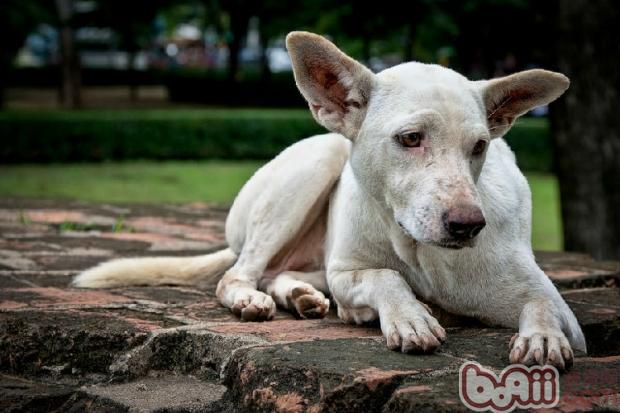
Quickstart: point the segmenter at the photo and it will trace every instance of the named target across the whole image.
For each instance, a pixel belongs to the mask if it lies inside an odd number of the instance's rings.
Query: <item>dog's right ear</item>
[[[368,103],[374,82],[374,74],[364,66],[340,51],[337,47],[322,36],[306,32],[290,32],[285,40],[291,60],[296,83],[300,91],[308,102],[311,111],[316,120],[330,131],[339,133],[351,139],[356,137],[365,116]]]
[[[486,108],[488,125],[492,137],[503,136],[512,126],[517,118],[535,107],[548,104],[556,99],[566,91],[570,83],[569,79],[562,74],[540,69],[533,69],[520,72],[507,76],[486,81],[479,81],[475,82],[482,90],[482,95]]]

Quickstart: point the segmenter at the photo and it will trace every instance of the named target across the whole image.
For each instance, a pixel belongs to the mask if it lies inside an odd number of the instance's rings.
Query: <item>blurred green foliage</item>
[[[526,173],[526,177],[530,186],[532,195],[532,242],[534,249],[543,250],[562,250],[564,245],[563,238],[563,231],[558,180],[554,175],[539,173]]]
[[[553,172],[554,168],[553,153],[553,146],[550,128],[548,119],[544,118],[522,118],[517,121],[515,126],[509,131],[505,138],[511,148],[515,153],[517,158],[517,162],[520,168],[525,171]]]
[[[2,144],[0,151],[0,162],[6,163],[27,162],[59,162],[138,159],[200,159],[204,158],[249,159],[268,159],[292,142],[322,131],[306,110],[270,110],[224,109],[210,110],[190,109],[186,110],[137,110],[57,111],[7,111],[0,113],[0,133]]]
[[[324,131],[315,121],[307,110],[299,109],[224,109],[112,110],[56,111],[0,111],[0,163],[36,162],[63,162],[144,159],[269,159],[295,141]],[[548,122],[544,119],[525,118],[518,121],[506,138],[516,153],[519,164],[523,170],[547,171],[551,169],[552,150],[550,140]]]

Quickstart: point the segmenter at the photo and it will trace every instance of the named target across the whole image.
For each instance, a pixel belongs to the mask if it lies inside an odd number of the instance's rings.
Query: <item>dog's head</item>
[[[307,101],[315,119],[329,130],[340,133],[353,141],[351,165],[360,185],[390,212],[404,231],[419,242],[454,248],[473,245],[476,236],[486,225],[476,185],[491,139],[505,135],[517,117],[533,108],[554,101],[568,88],[569,80],[561,74],[537,69],[487,81],[471,81],[448,68],[412,62],[399,65],[376,74],[345,54],[323,37],[305,32],[293,32],[287,36],[287,47],[291,58],[297,85]]]

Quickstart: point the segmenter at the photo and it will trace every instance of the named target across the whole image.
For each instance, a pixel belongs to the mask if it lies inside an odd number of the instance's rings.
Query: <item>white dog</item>
[[[339,317],[348,322],[362,323],[378,319],[389,348],[410,351],[432,351],[446,338],[444,330],[417,297],[454,313],[476,317],[486,322],[520,329],[511,342],[510,362],[550,364],[564,370],[573,361],[572,347],[586,351],[585,339],[576,318],[551,282],[536,264],[531,247],[531,203],[529,187],[505,141],[501,139],[519,115],[557,99],[570,85],[565,75],[542,70],[531,70],[488,81],[471,81],[449,69],[436,65],[405,63],[375,74],[319,35],[295,31],[286,38],[296,81],[316,120],[333,133],[311,137],[292,145],[255,173],[238,194],[226,222],[226,237],[230,248],[207,256],[183,258],[144,258],[116,260],[83,272],[74,281],[75,286],[92,288],[136,284],[195,284],[200,281],[220,279],[217,289],[218,300],[245,320],[267,320],[273,316],[277,305],[297,312],[302,317],[324,317],[330,304],[323,294],[329,292],[337,304]]]

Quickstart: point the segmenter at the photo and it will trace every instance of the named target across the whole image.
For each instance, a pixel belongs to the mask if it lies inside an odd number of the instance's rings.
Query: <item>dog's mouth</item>
[[[443,248],[457,250],[462,249],[466,247],[472,247],[471,242],[465,242],[459,241],[459,242],[448,240],[441,240],[443,241],[435,242],[429,242],[428,244]]]

